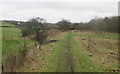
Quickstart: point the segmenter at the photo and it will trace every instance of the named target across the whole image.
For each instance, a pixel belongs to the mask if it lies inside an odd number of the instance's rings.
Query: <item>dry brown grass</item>
[[[52,29],[47,31],[49,41],[50,40],[54,38],[59,34],[62,32],[60,30]]]
[[[118,51],[118,40],[108,39],[98,39],[94,38],[92,41],[95,43],[97,44],[95,45],[99,45],[105,47],[109,50],[114,51]]]
[[[59,30],[53,29],[47,31],[48,35],[48,40],[56,39],[57,40],[62,39],[66,33],[69,33],[67,32],[63,32]]]
[[[84,34],[91,35],[96,34],[92,31],[88,31],[84,30],[86,31],[82,30],[74,30],[73,33],[78,34]]]
[[[44,45],[43,44],[42,49],[40,52],[38,48],[34,46],[33,46],[29,48],[33,50],[30,50],[29,55],[28,53],[27,58],[29,58],[29,59],[25,64],[24,66],[19,69],[16,70],[16,72],[44,72],[45,70],[46,68],[47,70],[48,60],[50,56],[51,58],[51,52],[54,52],[53,48],[54,49],[55,48],[55,43],[52,43],[48,45]],[[50,37],[52,38],[50,39],[56,39],[58,40],[65,37],[63,36],[68,32],[61,32],[58,30],[49,30],[48,32]]]
[[[22,67],[16,70],[16,72],[42,72],[47,65],[48,64],[47,61],[48,58],[45,57],[49,56],[49,52],[51,52],[51,50],[45,50],[39,51],[39,50],[36,46],[36,50],[35,47],[30,47],[35,49],[31,50],[27,56],[27,58],[29,58],[27,62],[24,63],[26,64]],[[43,46],[42,49],[44,48]]]
[[[82,34],[93,35],[97,34],[106,35],[119,34],[117,33],[105,32],[100,32],[96,33],[92,31],[87,30],[89,31],[85,30],[74,30],[73,33],[78,34]]]
[[[90,58],[95,65],[99,68],[103,69],[104,71],[108,70],[109,71],[113,71],[115,69],[119,70],[118,69],[116,66],[118,65],[118,40],[107,39],[103,39],[91,38],[90,41],[90,48],[89,49],[87,48],[88,44],[88,37],[77,37],[77,38],[82,44],[85,50],[86,54],[86,55],[90,56]]]

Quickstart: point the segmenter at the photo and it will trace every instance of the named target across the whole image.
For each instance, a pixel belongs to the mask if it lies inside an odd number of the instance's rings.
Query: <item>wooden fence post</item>
[[[88,42],[88,50],[90,50],[90,37],[89,35]]]

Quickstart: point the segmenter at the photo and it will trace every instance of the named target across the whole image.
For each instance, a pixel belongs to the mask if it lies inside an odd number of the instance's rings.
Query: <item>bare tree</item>
[[[47,33],[46,29],[47,31],[46,21],[44,19],[37,17],[38,18],[33,18],[28,21],[29,22],[24,23],[23,28],[22,26],[22,30],[24,35],[22,36],[27,36],[33,34],[34,36],[34,40],[38,42],[39,44],[39,50],[41,50],[41,45],[46,41],[47,37]]]
[[[71,23],[67,20],[63,19],[63,20],[58,22],[58,28],[63,31],[68,31],[70,29],[70,25]]]

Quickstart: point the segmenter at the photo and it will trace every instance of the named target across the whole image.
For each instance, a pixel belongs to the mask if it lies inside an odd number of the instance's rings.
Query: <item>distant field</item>
[[[71,35],[83,37],[89,37],[89,36],[94,38],[107,39],[118,39],[118,34],[116,33],[105,33],[97,34],[90,32],[75,32]],[[119,34],[119,36],[120,36],[120,35]]]
[[[17,40],[21,38],[21,32],[19,28],[2,28],[2,36],[4,40]]]
[[[1,23],[0,26],[15,26],[15,25],[10,23],[4,22],[0,22]]]

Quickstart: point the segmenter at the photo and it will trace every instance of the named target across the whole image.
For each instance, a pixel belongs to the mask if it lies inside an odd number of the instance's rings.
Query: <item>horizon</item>
[[[18,23],[18,21],[22,22],[26,22],[30,20],[23,21],[19,20],[10,20],[2,19],[4,20],[0,20],[1,21],[17,21]],[[69,22],[74,23],[87,23],[96,18],[92,18],[92,19],[86,22],[73,22],[69,21]],[[64,18],[60,20],[59,20],[56,22],[45,22],[48,23],[54,23],[52,24],[57,23],[58,23],[58,22],[63,20]],[[108,16],[106,17],[108,18],[115,17],[119,17],[119,15],[117,16]],[[103,19],[106,18],[105,16],[104,18],[101,19]],[[98,19],[100,18],[98,17],[97,17]],[[36,17],[35,16],[35,18],[36,18]],[[65,18],[65,20],[66,20],[66,19]]]

